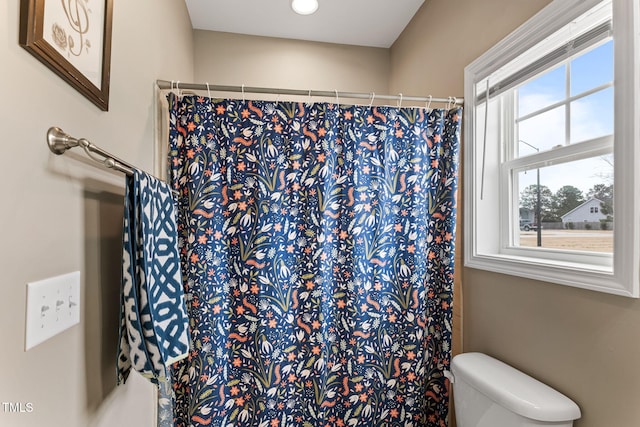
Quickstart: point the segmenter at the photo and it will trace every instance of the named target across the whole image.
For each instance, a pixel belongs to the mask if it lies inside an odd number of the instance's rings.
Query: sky
[[[569,92],[570,96],[576,96],[613,80],[613,41],[609,41],[573,60],[568,64],[563,64],[518,88],[518,101],[519,117],[523,117],[530,113],[565,99],[567,95],[567,65],[570,70],[570,79]],[[569,127],[569,143],[573,144],[613,133],[613,88],[610,87],[571,102],[571,117]],[[612,184],[613,164],[613,156],[609,155],[547,167],[540,168],[540,184],[555,192],[564,185],[572,185],[582,190],[584,195],[596,184]],[[519,139],[544,152],[557,145],[564,145],[566,140],[565,113],[565,105],[519,122]],[[520,191],[530,185],[536,185],[536,169],[520,174]],[[522,157],[537,151],[521,141],[518,148]]]

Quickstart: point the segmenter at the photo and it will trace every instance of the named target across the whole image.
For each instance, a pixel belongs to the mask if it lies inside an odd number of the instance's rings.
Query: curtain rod
[[[47,141],[49,148],[54,154],[61,155],[71,148],[78,147],[82,147],[90,158],[95,161],[102,164],[106,167],[122,172],[130,176],[133,175],[134,166],[116,157],[99,147],[94,145],[89,141],[83,138],[78,139],[69,135],[59,128],[55,127],[51,127],[47,133]],[[98,159],[90,153],[96,153],[105,159]]]
[[[205,91],[254,93],[284,95],[305,96],[309,96],[331,98],[367,99],[372,101],[376,99],[418,102],[426,102],[449,103],[455,105],[464,103],[464,99],[456,97],[438,98],[429,96],[424,97],[397,95],[381,95],[373,93],[351,92],[310,90],[302,90],[278,88],[251,87],[247,86],[215,85],[204,83],[187,83],[163,80],[156,80],[157,87],[163,90],[181,89]]]

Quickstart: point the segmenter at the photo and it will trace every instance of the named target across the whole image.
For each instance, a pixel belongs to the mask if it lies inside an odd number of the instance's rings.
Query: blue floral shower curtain
[[[443,374],[450,361],[451,318],[459,129],[461,110],[379,107],[211,99],[170,94],[170,162],[173,186],[179,193],[178,222],[183,271],[192,342],[190,357],[172,366],[176,426],[254,426],[258,427],[373,426],[445,426],[447,417],[449,386]]]

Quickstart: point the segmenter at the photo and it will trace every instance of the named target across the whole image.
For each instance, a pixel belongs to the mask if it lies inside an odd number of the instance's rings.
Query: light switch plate
[[[58,334],[76,324],[80,322],[80,271],[74,272],[34,282],[27,283],[27,305],[25,351]]]

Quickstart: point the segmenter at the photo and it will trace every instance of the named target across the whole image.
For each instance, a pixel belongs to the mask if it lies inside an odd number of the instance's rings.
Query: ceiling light
[[[318,0],[292,0],[291,6],[293,10],[297,13],[301,15],[308,15],[312,14],[317,11],[318,7]]]

